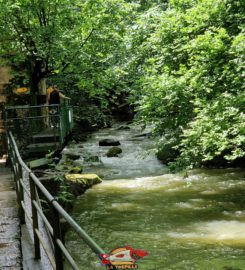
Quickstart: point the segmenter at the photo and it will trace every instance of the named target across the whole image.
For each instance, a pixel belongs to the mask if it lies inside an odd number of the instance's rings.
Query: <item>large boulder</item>
[[[122,149],[116,146],[112,146],[114,147],[110,148],[106,154],[107,157],[117,157],[121,152],[122,154]]]
[[[65,178],[68,182],[70,184],[72,193],[76,196],[80,195],[81,194],[87,189],[93,186],[94,185],[102,182],[101,178],[98,175],[94,174],[67,174],[66,173]]]
[[[116,140],[112,139],[103,139],[99,141],[99,146],[116,146],[120,145],[120,142]]]

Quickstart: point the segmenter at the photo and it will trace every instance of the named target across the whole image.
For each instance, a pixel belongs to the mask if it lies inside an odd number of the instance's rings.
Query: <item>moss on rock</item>
[[[72,193],[76,196],[80,195],[87,189],[93,186],[94,185],[102,182],[101,178],[98,175],[94,174],[67,174],[66,173],[65,178],[69,183],[70,184]]]
[[[115,146],[111,148],[110,148],[106,154],[107,157],[117,157],[121,152],[122,154],[122,149],[116,146]]]
[[[75,174],[80,173],[83,171],[83,167],[81,166],[76,166],[69,168],[69,173],[77,173]]]

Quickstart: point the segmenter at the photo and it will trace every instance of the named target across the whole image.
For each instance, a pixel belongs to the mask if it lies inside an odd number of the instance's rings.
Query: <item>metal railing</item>
[[[13,134],[9,131],[7,132],[8,152],[11,163],[16,185],[17,198],[19,206],[19,215],[21,223],[25,224],[27,220],[31,224],[33,232],[34,246],[35,259],[41,259],[41,247],[42,247],[48,258],[53,269],[60,270],[64,270],[64,260],[65,258],[72,268],[78,270],[80,269],[66,248],[64,241],[62,239],[60,218],[62,218],[70,225],[70,229],[74,230],[80,239],[84,241],[91,250],[97,255],[105,253],[102,248],[98,246],[95,242],[72,218],[48,191],[36,176],[23,161],[18,150]],[[39,200],[39,194],[45,198],[49,205],[53,217],[51,223],[46,217]],[[51,251],[42,235],[42,233],[39,227],[40,220],[44,223],[51,237],[52,249]],[[28,206],[24,200],[27,195],[30,199],[31,215],[28,211]],[[24,175],[27,175],[28,186],[25,182]]]
[[[48,133],[52,135],[57,148],[60,148],[64,142],[66,136],[72,131],[73,125],[73,111],[70,105],[69,101],[64,101],[59,105],[43,105],[31,106],[27,105],[17,106],[5,106],[5,126],[6,130],[12,131],[12,132],[20,146],[24,147],[30,144],[35,143],[35,135]]]

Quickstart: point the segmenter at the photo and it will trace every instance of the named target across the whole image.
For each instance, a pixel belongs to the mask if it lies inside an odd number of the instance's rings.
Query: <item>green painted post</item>
[[[19,206],[19,215],[21,224],[25,224],[25,213],[21,203],[23,201],[24,203],[24,190],[20,182],[21,179],[23,179],[23,175],[22,168],[21,164],[16,160],[17,168],[16,179],[17,193],[17,198]]]
[[[39,229],[38,220],[38,215],[37,210],[33,202],[36,201],[36,189],[35,184],[30,176],[29,177],[30,188],[31,200],[32,216],[33,226],[34,244],[35,259],[39,259],[41,258],[40,245],[39,239],[35,231]]]
[[[20,163],[19,162],[14,149],[11,138],[10,137],[8,131],[7,133],[8,149],[8,153],[10,160],[12,171],[14,175],[14,179],[16,187],[17,201],[19,206],[18,209],[18,213],[20,220],[21,224],[25,224],[25,213],[23,208],[21,202],[24,201],[24,191],[20,181],[23,177],[22,171],[22,167]]]
[[[58,108],[59,112],[58,116],[59,114],[59,139],[60,147],[62,146],[63,142],[63,123],[62,119],[63,121],[62,116],[62,105],[60,104]]]
[[[58,212],[52,204],[51,204],[53,216],[53,232],[54,232],[53,236],[53,240],[55,255],[56,270],[62,270],[64,269],[63,258],[63,254],[60,248],[57,243],[58,238],[60,241],[62,238],[61,230],[59,213]]]

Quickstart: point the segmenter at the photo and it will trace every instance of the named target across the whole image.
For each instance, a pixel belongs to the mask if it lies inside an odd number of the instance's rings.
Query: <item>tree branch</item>
[[[74,59],[77,55],[77,53],[80,52],[78,51],[82,49],[92,35],[95,30],[94,28],[93,28],[85,39],[82,43],[78,50],[71,56],[70,62],[65,63],[62,68],[61,71],[62,72],[64,72],[66,68],[70,65],[71,61],[74,60]]]
[[[42,26],[42,22],[41,13],[39,13],[38,8],[37,9],[36,4],[34,0],[32,0],[33,7],[35,11],[39,21],[40,26]]]

